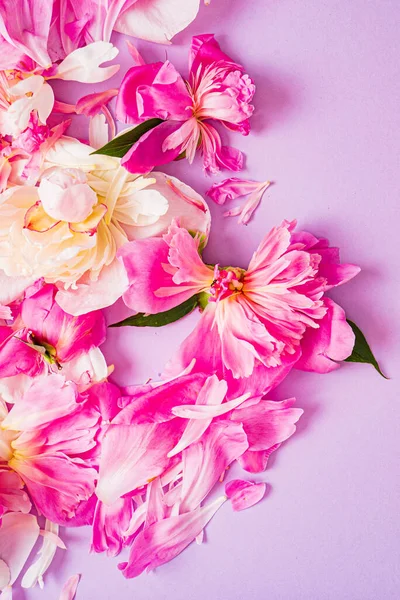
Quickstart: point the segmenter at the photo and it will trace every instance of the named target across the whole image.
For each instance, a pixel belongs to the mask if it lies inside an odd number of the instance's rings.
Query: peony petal
[[[116,259],[108,266],[103,268],[97,280],[86,283],[82,283],[78,282],[76,289],[59,289],[56,298],[57,302],[65,312],[76,316],[84,314],[112,305],[121,297],[128,287],[128,279],[123,265]]]
[[[27,560],[38,538],[40,530],[35,516],[30,514],[15,513],[11,512],[3,516],[0,528],[0,560],[4,562],[8,567],[10,571],[10,579],[9,584],[13,584],[19,575]]]
[[[124,34],[133,36],[153,42],[164,43],[169,43],[172,38],[178,33],[187,27],[195,18],[198,12],[200,0],[137,0],[133,6],[121,14],[117,20],[114,29]]]
[[[296,368],[307,371],[312,371],[320,373],[327,373],[340,367],[340,363],[346,359],[352,352],[354,346],[355,338],[354,332],[346,320],[346,316],[344,310],[329,298],[325,298],[324,303],[328,308],[326,315],[319,322],[319,328],[315,329],[310,328],[306,331],[301,343],[302,354],[299,360],[296,364]]]
[[[79,583],[81,578],[81,574],[77,574],[70,577],[65,584],[62,590],[59,600],[74,600],[77,589]]]
[[[266,483],[257,483],[241,480],[232,480],[225,485],[225,494],[231,501],[232,507],[234,511],[240,511],[249,508],[259,502],[264,497],[266,489]]]
[[[182,495],[179,509],[181,513],[196,509],[213,488],[228,466],[248,449],[248,444],[246,435],[241,424],[230,421],[219,421],[211,424],[209,428],[198,443],[193,444],[183,451],[183,466]]]
[[[58,539],[57,535],[59,530],[59,526],[46,520],[45,528],[45,532],[49,532],[55,534],[56,538],[54,539],[50,537],[44,537],[41,549],[38,554],[38,558],[35,563],[28,568],[22,579],[21,586],[24,588],[29,588],[33,587],[38,583],[40,588],[43,588],[43,576],[51,564],[55,555],[58,545]]]
[[[131,549],[128,563],[123,563],[118,566],[126,578],[136,577],[146,570],[151,570],[173,559],[185,549],[201,532],[209,521],[226,500],[225,495],[206,506],[194,511],[158,521],[146,529],[141,531],[134,541]]]
[[[102,41],[97,41],[75,50],[68,55],[58,66],[54,78],[85,83],[96,83],[104,81],[112,77],[119,69],[119,65],[105,67],[101,67],[102,63],[113,60],[117,56],[119,51],[110,43]]]

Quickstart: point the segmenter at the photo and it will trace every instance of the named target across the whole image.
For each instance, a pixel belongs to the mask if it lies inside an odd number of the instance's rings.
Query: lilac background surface
[[[206,257],[211,261],[245,266],[255,246],[270,227],[284,219],[297,217],[300,225],[340,246],[343,260],[360,264],[363,273],[333,295],[364,331],[390,381],[385,381],[368,365],[347,365],[327,376],[295,372],[272,394],[277,400],[294,395],[305,412],[297,432],[272,459],[263,479],[269,483],[266,500],[250,510],[235,515],[226,503],[207,528],[207,542],[202,546],[193,545],[170,564],[149,575],[127,582],[116,568],[118,560],[87,554],[90,532],[86,529],[61,532],[70,550],[65,555],[60,550],[46,579],[46,591],[15,592],[16,600],[55,600],[68,575],[83,573],[76,600],[146,599],[157,600],[243,600],[394,600],[399,598],[399,522],[400,370],[399,169],[399,24],[400,8],[399,0],[251,0],[212,0],[189,29],[177,37],[175,46],[168,48],[138,42],[138,46],[148,61],[167,57],[185,71],[189,41],[194,33],[215,32],[226,51],[243,64],[257,83],[256,112],[249,138],[226,134],[228,139],[247,153],[247,176],[274,181],[250,226],[239,226],[234,219],[222,219],[222,208],[212,205],[213,227]],[[111,329],[104,349],[110,362],[116,362],[115,381],[127,384],[157,376],[168,358],[199,318],[195,314],[162,330]],[[215,181],[204,178],[199,161],[191,168],[184,161],[166,168],[202,193]],[[107,311],[110,323],[127,314],[120,306]],[[125,50],[122,61],[124,71],[130,64]]]

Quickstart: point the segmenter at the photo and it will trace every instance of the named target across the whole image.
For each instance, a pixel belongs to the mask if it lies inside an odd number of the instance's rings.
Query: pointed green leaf
[[[126,132],[119,135],[102,147],[91,154],[98,154],[121,158],[127,153],[130,149],[143,135],[164,121],[160,120],[162,119],[154,118],[146,121],[131,129]]]
[[[110,325],[110,327],[135,326],[136,327],[160,327],[176,321],[180,319],[194,310],[198,304],[198,296],[196,295],[179,305],[167,311],[151,315],[147,315],[144,313],[139,313],[120,322]]]
[[[357,325],[351,321],[347,320],[348,323],[351,327],[355,335],[355,344],[352,353],[345,361],[350,362],[365,363],[373,365],[380,375],[386,379],[388,379],[382,372],[378,363],[372,352],[368,343],[364,335]]]

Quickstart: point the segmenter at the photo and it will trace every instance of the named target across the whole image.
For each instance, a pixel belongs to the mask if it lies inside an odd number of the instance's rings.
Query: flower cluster
[[[202,256],[211,228],[210,211],[204,199],[186,184],[152,168],[185,156],[191,164],[199,149],[207,173],[242,169],[242,152],[224,144],[217,126],[248,135],[255,85],[242,66],[225,54],[211,34],[194,37],[190,51],[189,74],[186,82],[170,62],[147,64],[131,44],[130,50],[134,63],[118,88],[83,96],[75,105],[56,100],[51,81],[102,82],[116,74],[117,65],[101,66],[118,55],[109,38],[113,30],[164,43],[196,16],[198,1],[165,2],[40,0],[20,1],[0,5],[0,286],[0,591],[6,600],[40,535],[44,540],[38,557],[22,577],[22,587],[40,586],[57,548],[66,549],[59,535],[59,526],[92,526],[91,550],[114,556],[125,550],[128,556],[118,565],[124,576],[133,578],[174,558],[194,540],[201,543],[205,526],[228,498],[234,511],[249,508],[263,498],[267,484],[257,478],[266,468],[270,454],[294,433],[302,412],[294,398],[276,402],[266,397],[294,368],[328,374],[351,355],[356,338],[342,308],[328,296],[329,291],[353,278],[360,268],[340,262],[338,249],[307,231],[296,231],[296,222],[285,221],[265,235],[246,268],[205,263]],[[121,299],[134,313],[130,325],[168,324],[198,307],[198,323],[165,367],[161,381],[121,387],[112,379],[113,369],[100,349],[108,333],[103,309]],[[218,204],[248,194],[245,205],[227,211],[247,224],[268,185],[234,177],[213,185],[207,194]],[[88,140],[79,140],[66,134],[75,114],[89,118]],[[108,104],[116,97],[116,119],[137,126],[115,137],[115,121]],[[252,477],[231,478],[223,485],[228,469],[236,463]],[[68,580],[61,597],[72,600],[80,577]],[[206,499],[219,486],[222,492],[213,502]],[[18,9],[20,21],[10,13]]]

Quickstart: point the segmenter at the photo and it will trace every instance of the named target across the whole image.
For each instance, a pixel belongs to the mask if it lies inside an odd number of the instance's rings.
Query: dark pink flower
[[[248,135],[250,128],[249,119],[254,109],[251,103],[256,88],[242,67],[222,52],[213,35],[207,34],[193,37],[189,61],[189,78],[186,83],[169,61],[132,67],[123,80],[117,100],[117,118],[125,123],[137,124],[152,118],[158,118],[165,121],[148,132],[131,148],[122,161],[130,172],[144,173],[151,170],[154,166],[167,163],[184,153],[191,163],[198,148],[202,151],[205,170],[213,174],[221,168],[237,171],[242,168],[243,160],[242,153],[233,148],[222,145],[220,135],[209,120],[221,123],[229,129]]]

